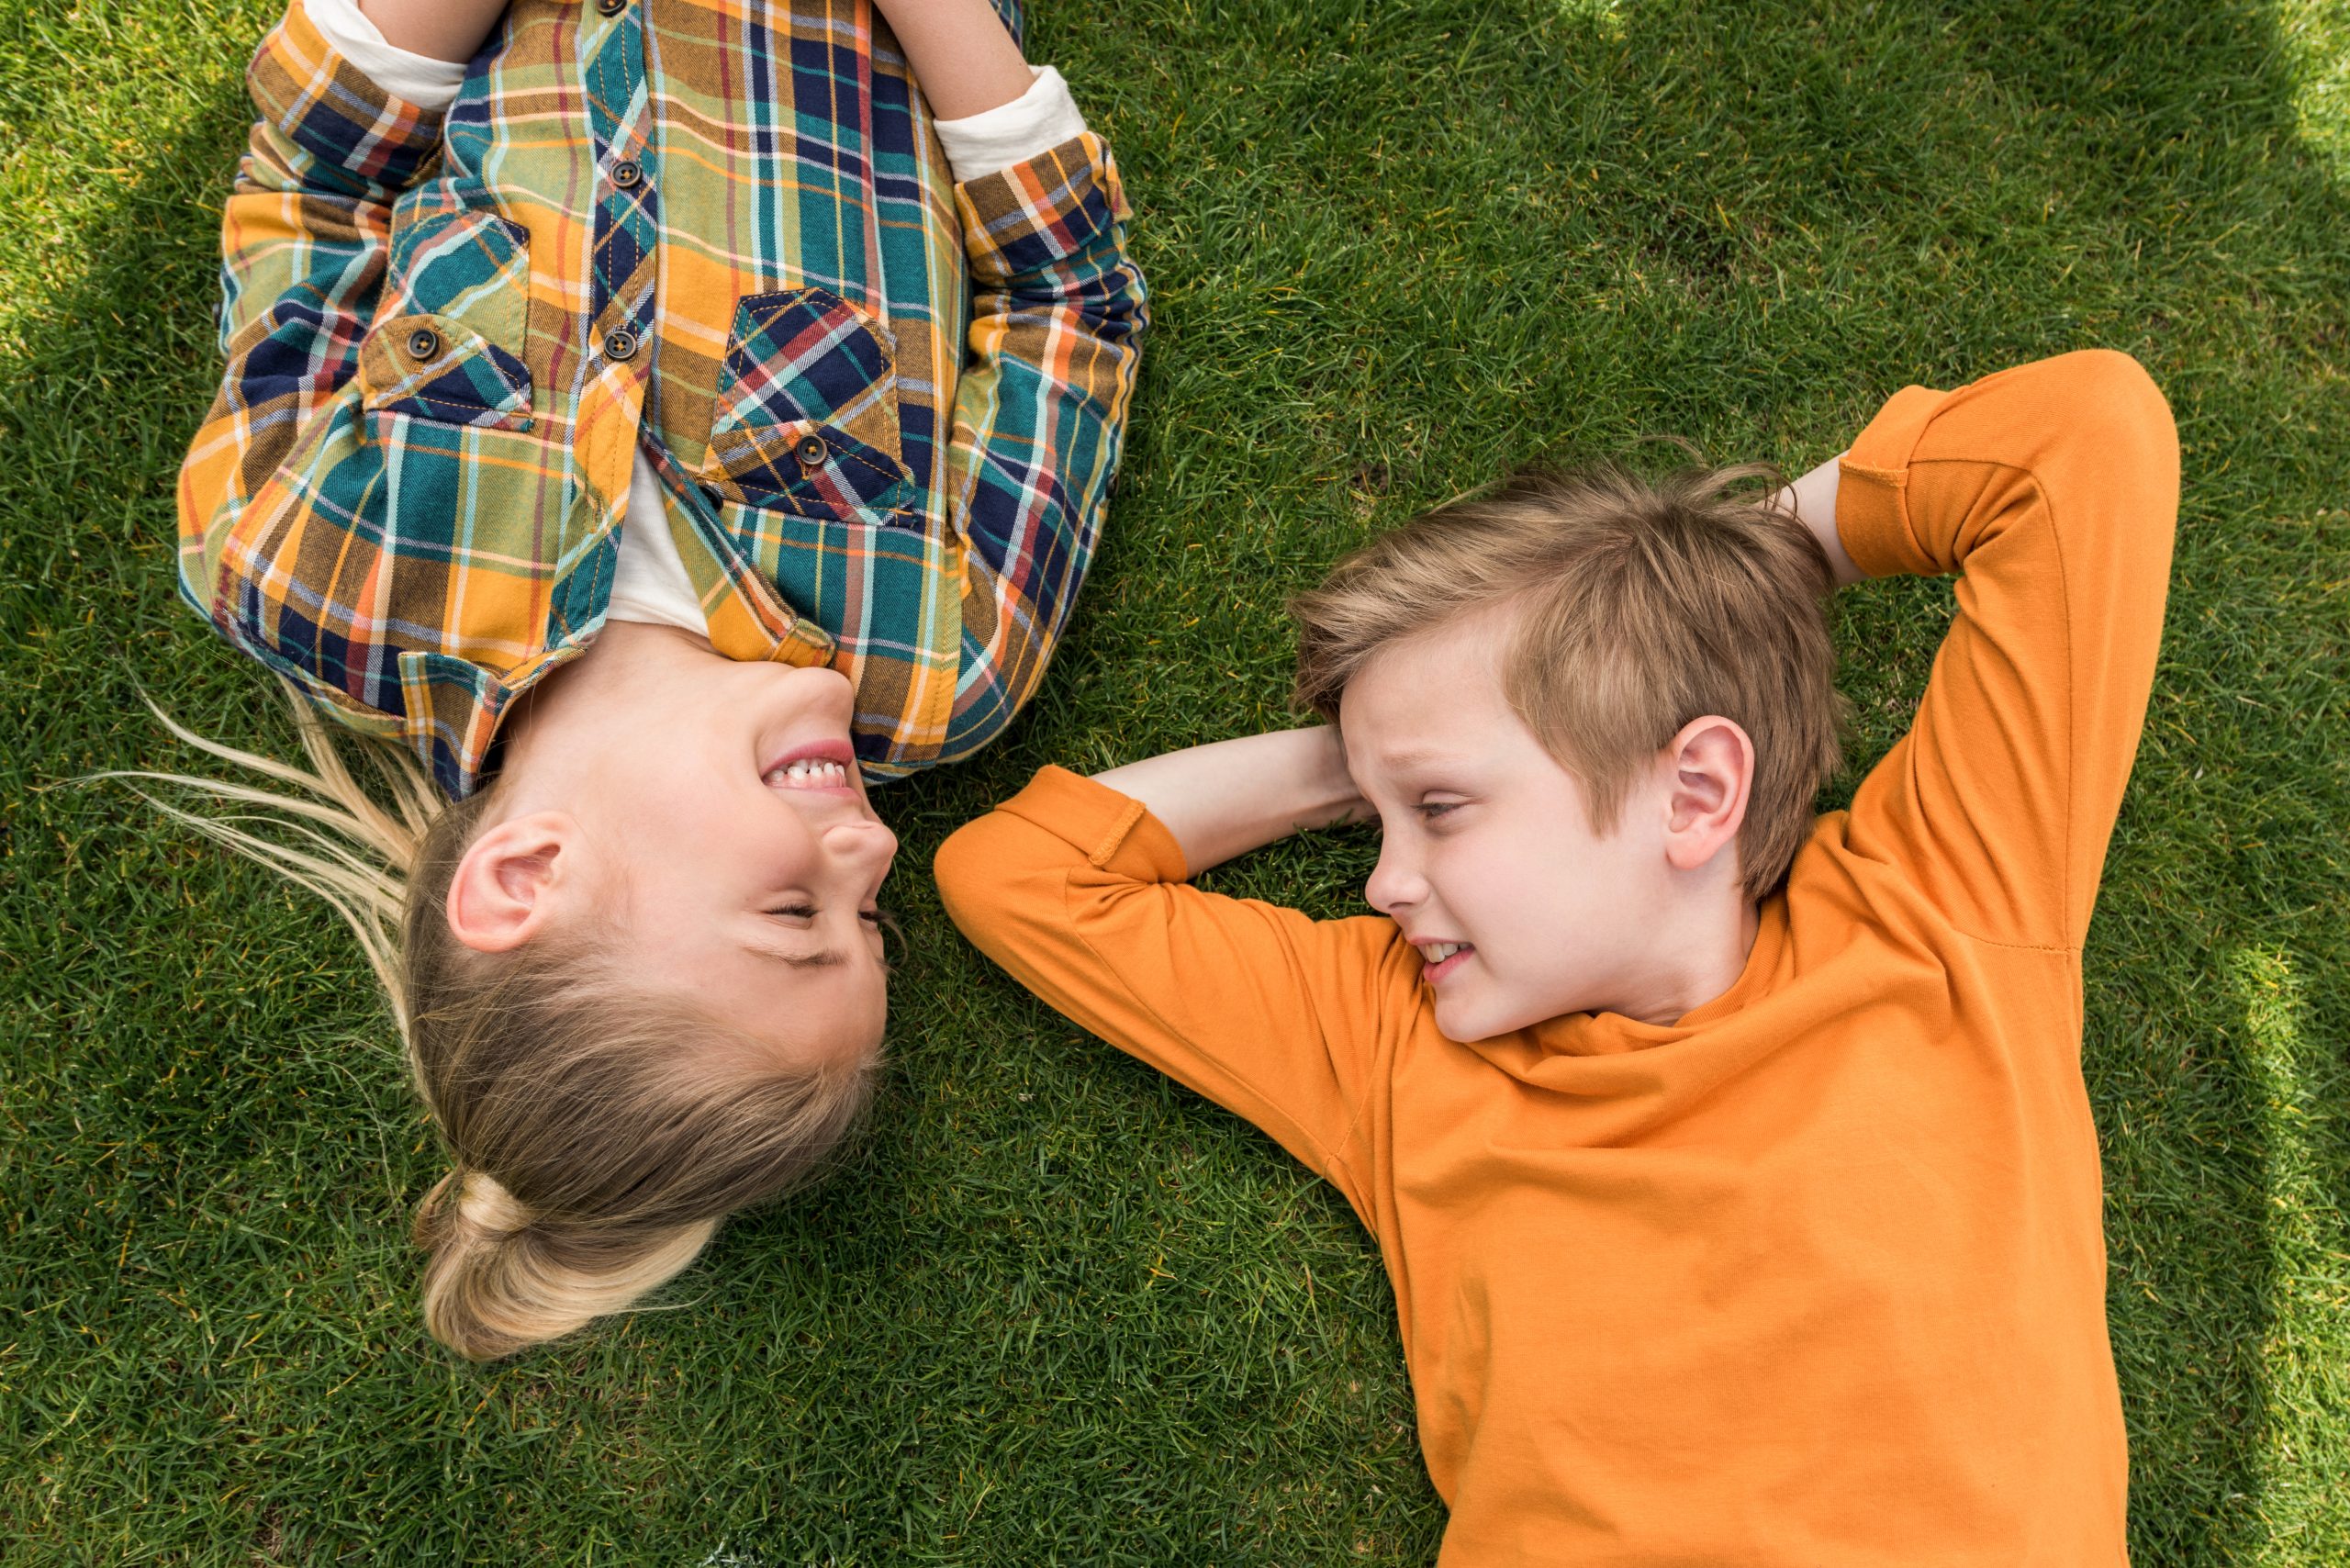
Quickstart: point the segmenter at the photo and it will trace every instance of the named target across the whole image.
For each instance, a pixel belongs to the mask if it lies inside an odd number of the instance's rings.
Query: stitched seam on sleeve
[[[2056,922],[2057,931],[2072,946],[2071,878],[2076,822],[2077,763],[2081,739],[2076,732],[2077,704],[2075,657],[2075,620],[2064,530],[2056,524],[2053,497],[2035,472],[2031,480],[2047,510],[2051,534],[2057,563],[2065,664],[2064,690],[2065,709],[2063,732],[2065,739],[2061,788],[2063,798],[2063,825],[2059,850],[2060,902]]]
[[[1896,517],[1901,531],[1902,541],[1913,559],[1931,562],[1931,556],[1919,546],[1910,514],[1908,481],[1909,464],[1895,469],[1883,469],[1851,463],[1853,472],[1883,484],[1891,491]]]
[[[1089,864],[1097,870],[1106,868],[1107,864],[1116,854],[1147,809],[1140,801],[1129,799],[1112,826],[1087,857]]]
[[[1362,1093],[1356,1096],[1338,1142],[1341,1150],[1351,1148],[1369,1111],[1375,1088],[1368,1074]],[[1375,1238],[1381,1235],[1376,1215],[1376,1191],[1372,1183],[1358,1173],[1343,1154],[1328,1155],[1333,1163],[1343,1164],[1363,1191],[1367,1204],[1373,1212],[1364,1216],[1368,1227]],[[1330,1034],[1318,999],[1309,998],[1309,1006],[1323,1035],[1326,1056]],[[1373,1039],[1372,1060],[1377,1063],[1383,1039]],[[1392,1078],[1393,1053],[1390,1052],[1388,1072],[1377,1076]],[[1388,1021],[1386,1015],[1374,1008],[1382,1030]],[[1374,1171],[1377,1164],[1377,1149],[1368,1150]],[[1394,1052],[1401,1052],[1400,1036],[1394,1046]]]
[[[2065,666],[2062,676],[2065,711],[2062,727],[2065,742],[2060,789],[2063,800],[2059,850],[2060,902],[2055,915],[2056,930],[2068,940],[2056,944],[2008,942],[1973,935],[1952,924],[1952,930],[1980,943],[2022,950],[2073,952],[2083,946],[2071,930],[2070,892],[2076,749],[2073,610],[2062,529],[2056,525],[2053,498],[2037,472],[2029,466],[1990,459],[1949,457],[1918,461],[1977,465],[2024,476],[2045,506],[2057,562]],[[1904,524],[1908,527],[1905,490]]]
[[[2068,945],[2007,941],[1982,935],[1964,928],[1953,923],[1945,923],[1952,934],[1975,945],[2010,951],[2078,956],[2084,949],[2077,944]]]

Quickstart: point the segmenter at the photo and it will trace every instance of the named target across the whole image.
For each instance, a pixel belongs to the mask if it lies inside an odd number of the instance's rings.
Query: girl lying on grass
[[[865,784],[965,756],[995,735],[1035,689],[1092,554],[1133,385],[1145,305],[1116,172],[1056,72],[1024,64],[1015,0],[295,0],[250,72],[259,117],[225,217],[224,384],[182,474],[182,589],[216,629],[291,687],[315,774],[207,745],[306,796],[210,786],[218,799],[279,804],[331,834],[293,850],[213,822],[210,830],[322,893],[352,923],[393,999],[417,1082],[453,1161],[420,1215],[430,1329],[467,1357],[503,1355],[622,1307],[688,1264],[729,1211],[778,1195],[821,1167],[865,1103],[884,1034],[885,971],[875,900],[895,850]],[[387,810],[355,783],[319,712],[373,740],[397,798]]]
[[[1301,602],[1300,696],[1336,726],[1240,738],[1080,778],[1056,768],[946,843],[936,867],[946,906],[974,942],[1064,1014],[1259,1126],[1339,1188],[1377,1238],[1393,1279],[1429,1473],[1451,1510],[1442,1562],[2074,1568],[2125,1562],[2125,1436],[2106,1322],[2098,1143],[2081,1074],[2081,947],[2154,673],[2178,487],[2178,442],[2161,392],[2128,357],[2092,351],[2009,370],[1946,395],[1914,386],[1892,398],[1846,454],[1770,506],[1724,488],[1741,470],[1647,487],[1617,476],[1531,480],[1421,519],[1364,548]],[[1899,573],[1959,573],[1958,610],[1909,734],[1865,777],[1849,811],[1812,817],[1813,794],[1837,765],[1840,711],[1822,605],[1832,582]],[[1298,828],[1372,814],[1384,833],[1367,917],[1330,922],[1189,888],[1188,877]]]

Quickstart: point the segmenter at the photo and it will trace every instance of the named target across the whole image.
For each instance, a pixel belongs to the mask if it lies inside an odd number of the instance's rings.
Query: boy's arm
[[[1012,166],[963,180],[956,188],[974,297],[955,401],[946,486],[948,518],[963,552],[961,682],[946,734],[934,741],[936,761],[965,755],[991,739],[1035,690],[1095,549],[1131,400],[1147,310],[1144,280],[1125,249],[1129,209],[1108,147],[1090,130],[1084,130]],[[889,0],[880,7],[914,66],[924,95],[941,116],[967,118],[1019,98],[1033,84],[1030,72],[988,0]]]
[[[264,39],[248,72],[248,89],[259,114],[224,214],[220,345],[228,363],[221,386],[184,464],[178,488],[181,586],[197,610],[212,617],[221,549],[246,507],[351,381],[385,284],[391,205],[438,147],[442,106],[413,104],[383,89],[333,43],[304,0],[293,0],[278,27]]]
[[[1365,1107],[1416,980],[1418,963],[1382,918],[1316,922],[1293,910],[1206,893],[1186,884],[1188,849],[1205,855],[1272,837],[1287,823],[1324,819],[1333,805],[1294,737],[1310,730],[1197,749],[1090,779],[1047,767],[1017,797],[955,834],[939,851],[934,870],[946,910],[973,943],[1061,1014],[1266,1130],[1299,1159],[1334,1182],[1371,1225],[1376,1150]],[[1190,836],[1182,843],[1143,801],[1111,786],[1121,777],[1168,808]],[[1203,788],[1217,778],[1251,802],[1223,813],[1206,806]],[[1283,800],[1278,776],[1299,787]]]
[[[1911,728],[1859,787],[1847,832],[1852,848],[1905,867],[1957,929],[1986,941],[2077,947],[2088,924],[2109,839],[2137,745],[2156,660],[2178,496],[2178,446],[2163,394],[2132,359],[2097,350],[2021,365],[1947,394],[1913,386],[1893,398],[1843,458],[1835,515],[1843,544],[1863,573],[1958,573],[1957,611]]]
[[[1844,454],[1837,454],[1799,477],[1773,497],[1774,505],[1803,524],[1819,543],[1830,567],[1833,585],[1841,588],[1866,579],[1867,574],[1862,571],[1845,549],[1836,524],[1840,481]]]
[[[1173,836],[1192,875],[1295,832],[1367,819],[1371,810],[1355,789],[1335,726],[1318,726],[1245,736],[1158,756],[1096,775],[1096,780],[1141,802]]]

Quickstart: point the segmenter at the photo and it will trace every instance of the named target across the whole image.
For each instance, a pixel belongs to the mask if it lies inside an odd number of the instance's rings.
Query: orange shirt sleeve
[[[1187,885],[1185,859],[1171,834],[1138,801],[1058,767],[1046,767],[1021,794],[955,833],[939,850],[934,868],[946,910],[978,947],[1065,1016],[1266,1130],[1298,1159],[1336,1183],[1369,1225],[1372,1158],[1362,1107],[1390,1049],[1375,997],[1395,980],[1399,958],[1392,923],[1373,918],[1317,922],[1294,910],[1208,893]]]
[[[2140,736],[2159,645],[2179,488],[2178,443],[2167,404],[2149,375],[2126,354],[2089,350],[2016,367],[1945,394],[1913,386],[1890,399],[1842,461],[1837,523],[1854,563],[1871,575],[1960,573],[1956,612],[1911,729],[1868,776],[1855,796],[1846,833],[1854,850],[1903,867],[1959,931],[1982,940],[2077,947],[2089,920],[2109,836]]]

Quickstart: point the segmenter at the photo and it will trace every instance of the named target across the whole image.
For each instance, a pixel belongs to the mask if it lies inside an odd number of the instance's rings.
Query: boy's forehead
[[[1505,628],[1481,615],[1401,638],[1373,654],[1348,684],[1340,702],[1340,731],[1350,758],[1393,767],[1483,750],[1505,743],[1519,723],[1505,695],[1500,676]]]

